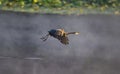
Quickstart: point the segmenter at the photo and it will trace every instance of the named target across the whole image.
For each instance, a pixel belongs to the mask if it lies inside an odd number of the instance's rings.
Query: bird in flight
[[[41,38],[44,42],[45,41],[47,40],[49,36],[51,36],[59,40],[61,43],[66,45],[70,43],[69,42],[68,35],[73,34],[78,35],[80,33],[78,32],[65,32],[64,29],[53,29],[49,30],[47,35],[46,36]]]

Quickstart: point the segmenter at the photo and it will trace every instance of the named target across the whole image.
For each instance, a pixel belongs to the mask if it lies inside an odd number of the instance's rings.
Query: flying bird
[[[78,32],[65,32],[64,29],[53,29],[49,30],[47,35],[46,36],[41,38],[44,42],[45,41],[47,40],[49,36],[51,36],[59,40],[61,43],[66,45],[70,43],[69,42],[68,35],[73,34],[78,35],[80,33]]]

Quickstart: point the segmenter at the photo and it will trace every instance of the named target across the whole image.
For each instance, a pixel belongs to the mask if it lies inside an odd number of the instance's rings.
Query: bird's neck
[[[68,32],[67,35],[72,34],[76,34],[78,32]]]

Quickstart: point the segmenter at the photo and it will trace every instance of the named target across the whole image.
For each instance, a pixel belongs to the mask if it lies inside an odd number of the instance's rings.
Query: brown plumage
[[[40,38],[44,41],[46,41],[47,40],[49,36],[51,36],[59,40],[61,43],[66,45],[70,43],[69,42],[68,35],[71,34],[76,34],[76,35],[80,33],[78,32],[65,32],[64,29],[50,29],[52,30],[48,31],[48,34],[44,37]]]

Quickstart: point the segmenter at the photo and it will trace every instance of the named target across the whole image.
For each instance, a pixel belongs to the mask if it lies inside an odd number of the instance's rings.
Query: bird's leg
[[[45,40],[43,41],[46,41],[48,39],[49,35],[50,34],[47,34]]]
[[[49,35],[48,33],[45,37],[39,38],[42,39],[44,41],[46,41],[48,39]]]
[[[46,41],[48,39],[44,37],[40,38],[44,41]]]

